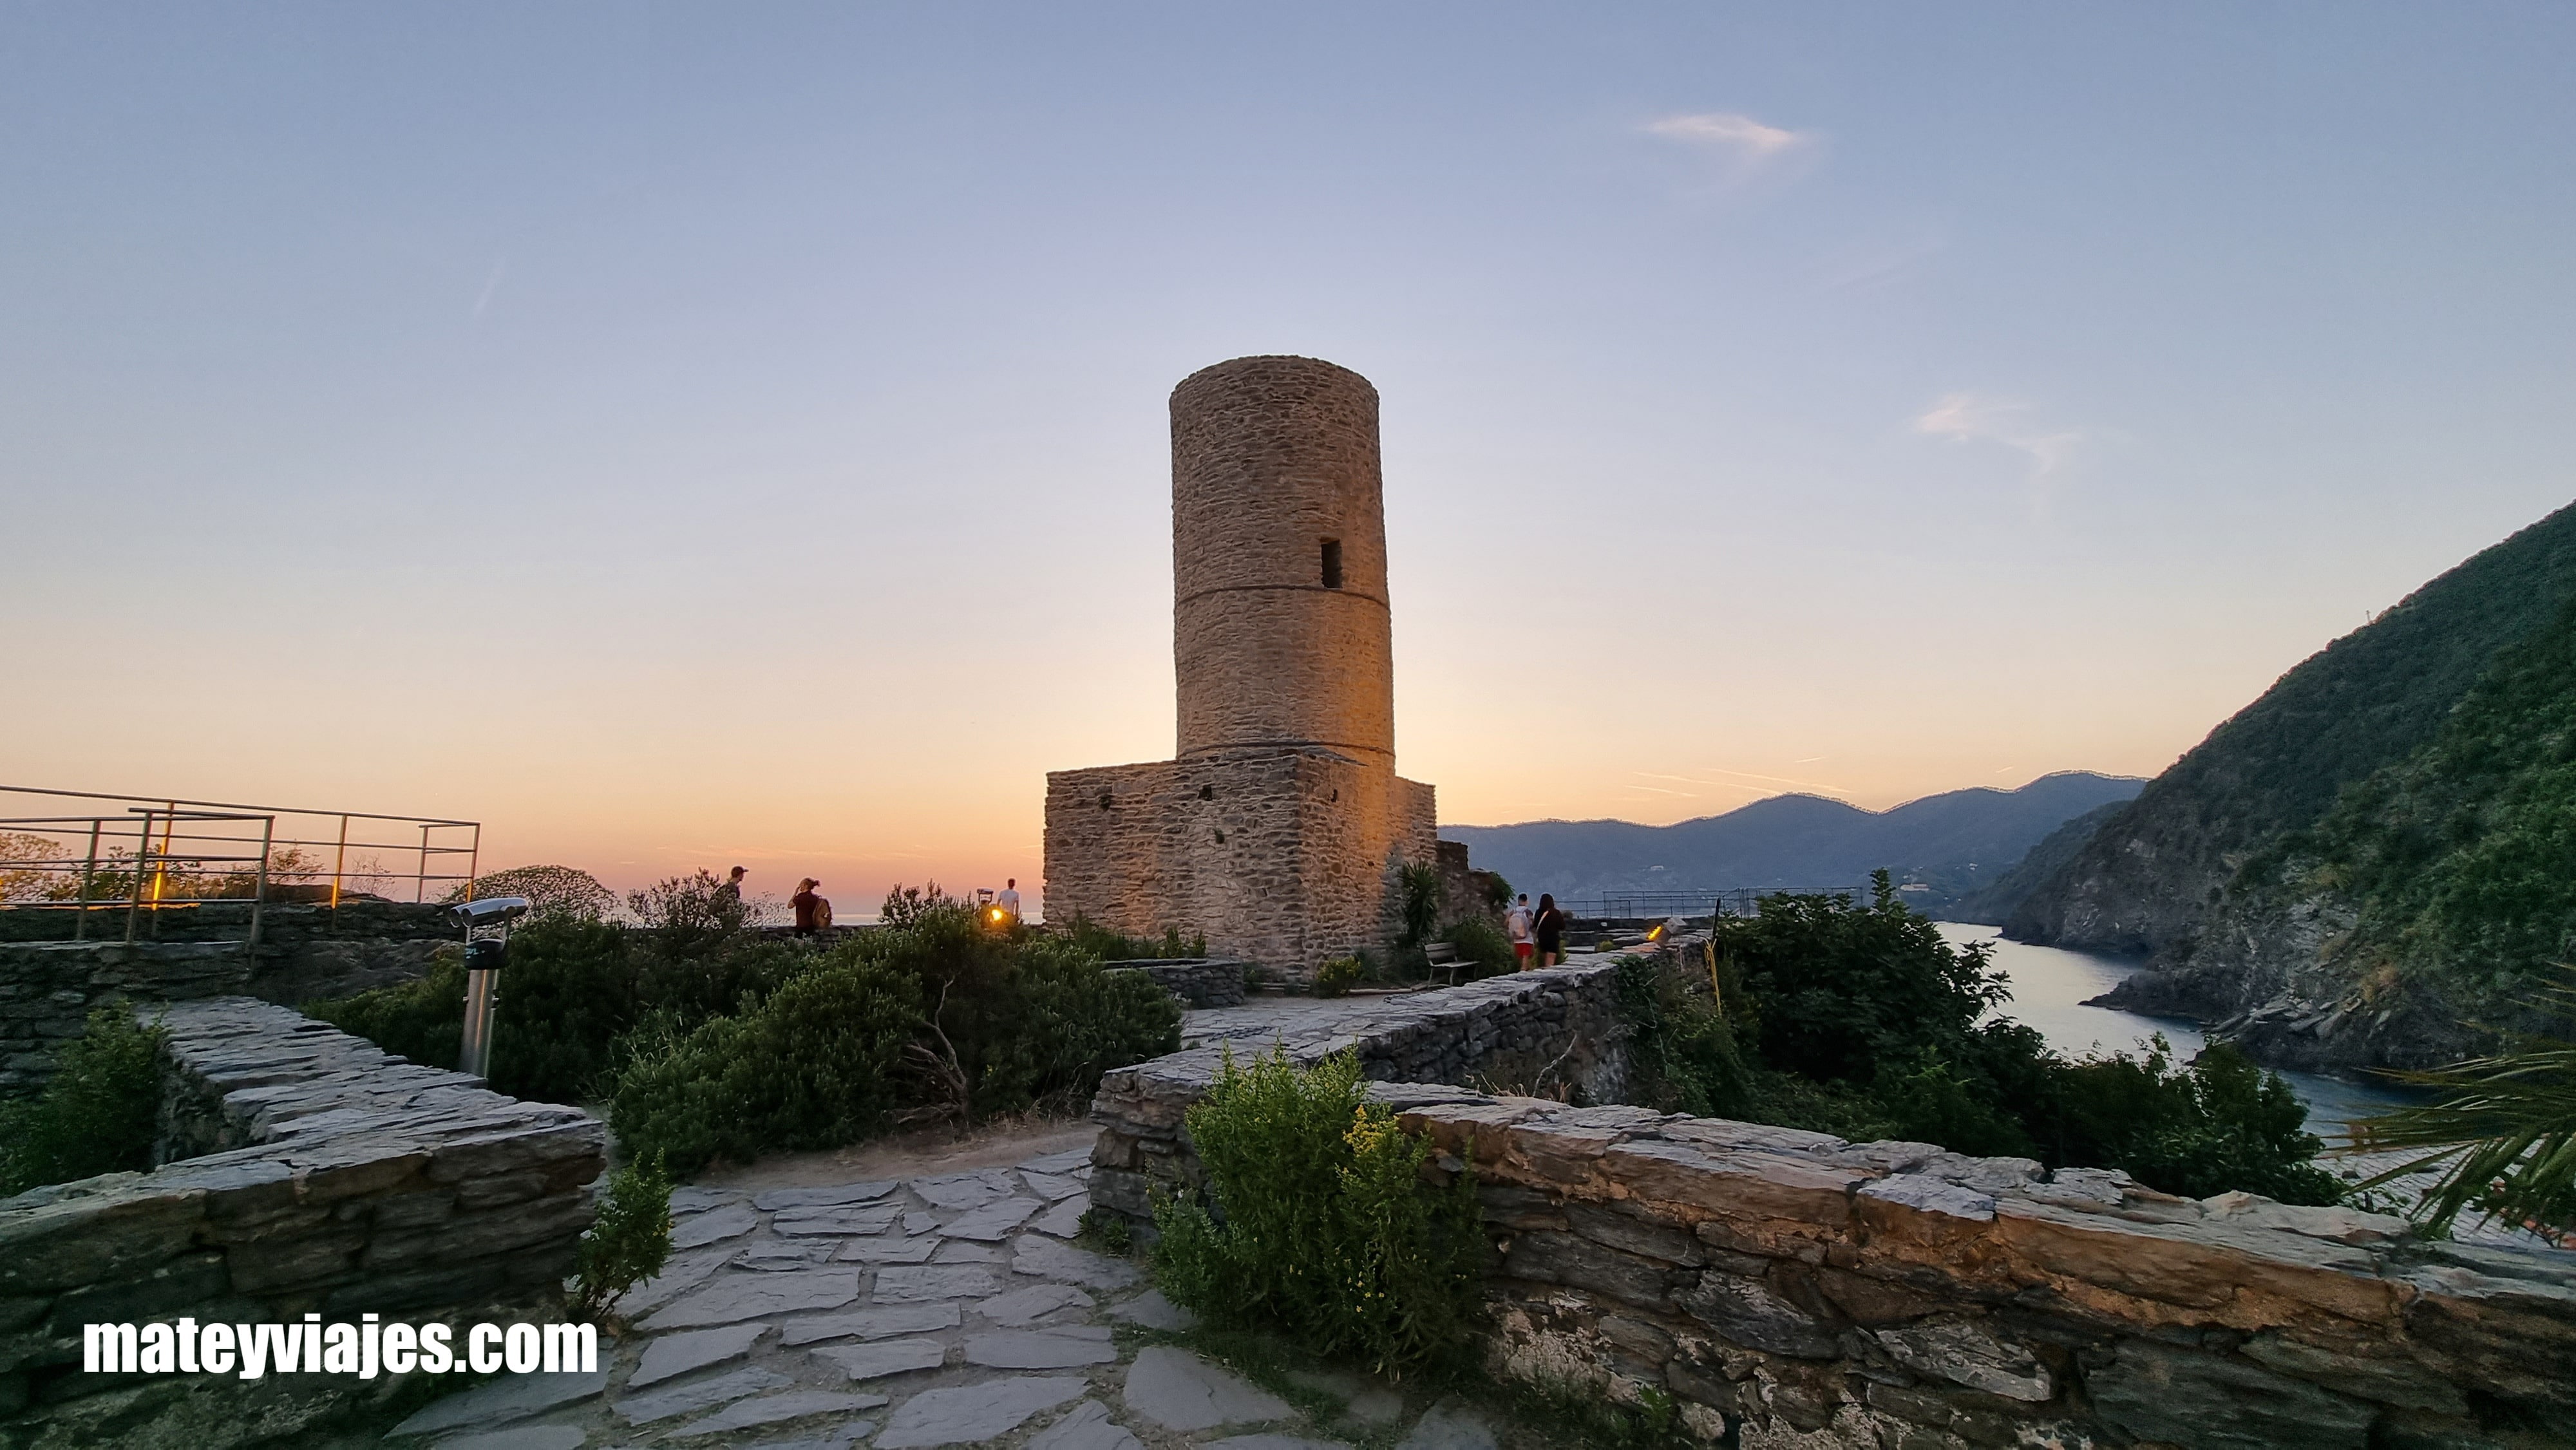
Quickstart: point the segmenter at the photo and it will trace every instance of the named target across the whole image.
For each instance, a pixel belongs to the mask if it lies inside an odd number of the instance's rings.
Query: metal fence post
[[[154,812],[151,808],[144,808],[142,815],[137,854],[134,859],[134,878],[124,936],[126,944],[133,944],[136,935],[137,917],[141,905],[144,873],[151,854],[151,828]]]
[[[339,834],[330,899],[330,922],[332,929],[336,932],[337,913],[342,891],[342,881],[349,824],[349,814],[343,813],[340,818]]]
[[[85,940],[89,892],[95,872],[99,839],[104,820],[93,819],[87,857],[77,899],[75,940]]]
[[[263,818],[263,834],[252,902],[247,945],[250,953],[255,953],[260,941],[265,894],[268,881],[268,871],[275,824],[275,817]]]

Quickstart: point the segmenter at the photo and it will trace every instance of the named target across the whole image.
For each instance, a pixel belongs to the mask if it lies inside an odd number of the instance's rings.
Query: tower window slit
[[[1321,540],[1321,581],[1324,588],[1339,589],[1343,583],[1342,550],[1341,540],[1328,538]]]

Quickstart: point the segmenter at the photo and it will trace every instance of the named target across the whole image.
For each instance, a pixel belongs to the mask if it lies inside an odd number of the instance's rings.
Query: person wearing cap
[[[747,873],[747,868],[737,865],[731,868],[728,878],[716,887],[713,898],[715,907],[720,911],[729,908],[740,908],[742,896],[741,888],[743,879]]]
[[[817,879],[808,877],[801,880],[789,903],[794,911],[793,930],[797,936],[811,936],[830,925],[830,906],[828,901],[816,894],[815,889],[820,884]]]

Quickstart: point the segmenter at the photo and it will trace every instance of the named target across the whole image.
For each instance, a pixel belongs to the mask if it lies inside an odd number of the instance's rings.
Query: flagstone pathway
[[[996,1445],[1028,1450],[1327,1450],[1345,1444],[1280,1398],[1195,1353],[1168,1344],[1120,1347],[1117,1322],[1168,1330],[1188,1327],[1188,1314],[1145,1287],[1139,1266],[1073,1245],[1087,1201],[1088,1148],[1076,1148],[1005,1168],[820,1187],[760,1189],[681,1188],[674,1193],[674,1251],[663,1275],[632,1290],[617,1307],[635,1331],[604,1349],[602,1374],[508,1376],[433,1403],[386,1438],[406,1450],[582,1450],[586,1447],[669,1446],[676,1450],[915,1450],[919,1447]],[[1359,1374],[1300,1375],[1299,1384],[1342,1401],[1348,1424],[1386,1428],[1414,1415],[1403,1450],[1494,1450],[1493,1430],[1470,1409],[1416,1404]]]

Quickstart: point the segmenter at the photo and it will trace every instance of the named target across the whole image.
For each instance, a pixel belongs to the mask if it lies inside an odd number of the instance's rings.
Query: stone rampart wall
[[[1668,1397],[1692,1432],[1748,1450],[1956,1450],[1969,1446],[2187,1446],[2210,1450],[2484,1450],[2576,1443],[2576,1254],[2414,1241],[2401,1220],[2342,1209],[2297,1208],[2238,1193],[2194,1202],[2143,1189],[2122,1173],[1963,1157],[1923,1143],[1850,1143],[1818,1133],[1480,1092],[1485,1085],[1572,1084],[1595,1103],[1614,1096],[1621,1067],[1611,965],[1587,963],[1391,1000],[1386,1009],[1282,1034],[1300,1064],[1348,1046],[1367,1064],[1374,1094],[1439,1143],[1442,1173],[1474,1164],[1489,1231],[1493,1367],[1503,1374],[1638,1402]],[[1220,1049],[1205,1046],[1109,1074],[1095,1103],[1094,1202],[1142,1215],[1154,1189],[1200,1182],[1182,1116],[1214,1080]],[[1521,1075],[1549,1053],[1570,1054],[1544,1074]]]
[[[35,1190],[0,1202],[0,1444],[34,1447],[133,1444],[216,1450],[296,1431],[365,1398],[397,1393],[399,1381],[316,1376],[101,1375],[81,1372],[82,1324],[195,1318],[202,1322],[293,1322],[309,1311],[345,1323],[371,1311],[396,1320],[452,1322],[560,1318],[560,1285],[593,1214],[590,1187],[605,1167],[606,1128],[572,1108],[523,1102],[483,1089],[461,1074],[416,1066],[283,1008],[237,996],[169,1006],[159,1168]]]
[[[1252,964],[1235,959],[1201,959],[1124,960],[1105,964],[1111,969],[1139,970],[1189,1008],[1200,1009],[1236,1006],[1245,999],[1245,974]]]
[[[1299,1065],[1310,1065],[1345,1047],[1357,1051],[1366,1076],[1381,1082],[1426,1083],[1459,1082],[1570,1093],[1587,1101],[1614,1097],[1626,1074],[1625,1040],[1616,1012],[1613,970],[1604,964],[1490,978],[1453,989],[1386,998],[1383,1006],[1358,1014],[1339,1013],[1302,1024],[1292,1012],[1283,1024],[1251,1023],[1235,1037],[1107,1073],[1093,1102],[1092,1117],[1105,1127],[1094,1149],[1093,1202],[1140,1219],[1148,1218],[1153,1192],[1203,1183],[1204,1175],[1183,1131],[1183,1115],[1212,1085],[1228,1052],[1245,1058],[1280,1047]]]
[[[1472,1154],[1496,1251],[1489,1269],[1497,1368],[1516,1377],[1588,1384],[1619,1398],[1669,1393],[1703,1435],[1734,1425],[1740,1447],[2126,1445],[2352,1450],[2576,1444],[2576,1255],[2412,1241],[2402,1220],[2337,1208],[2295,1208],[2241,1193],[2190,1201],[2144,1189],[2114,1170],[2043,1170],[2031,1160],[1965,1158],[1922,1143],[1863,1143],[1757,1125],[1390,1086],[1408,1124],[1435,1137],[1452,1169]]]
[[[118,936],[104,941],[0,941],[0,1095],[34,1091],[50,1078],[59,1047],[82,1034],[90,1010],[120,999],[142,1004],[184,1001],[222,995],[246,995],[284,1004],[345,995],[418,977],[427,971],[436,951],[457,939],[453,927],[443,936],[333,936],[290,914],[279,931],[253,951],[237,940],[140,940],[128,945]]]

